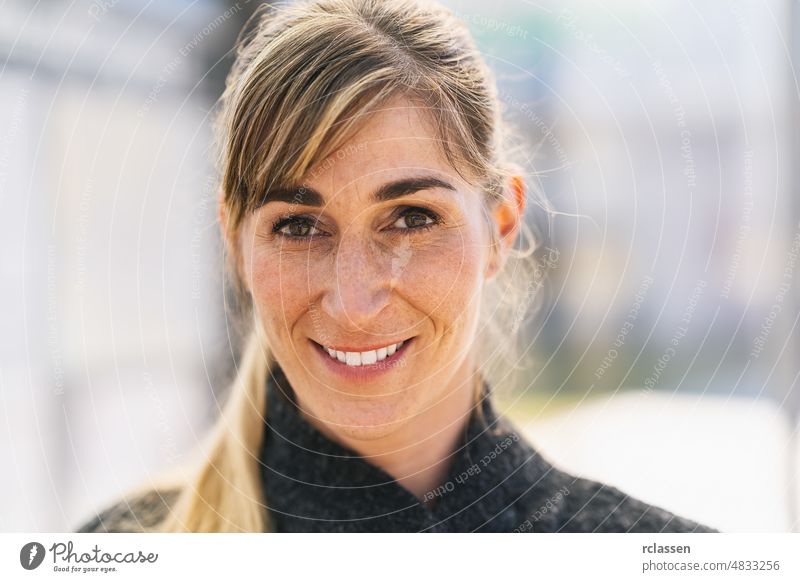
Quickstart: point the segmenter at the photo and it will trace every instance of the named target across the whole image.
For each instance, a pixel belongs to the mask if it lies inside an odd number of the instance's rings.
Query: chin
[[[328,430],[348,439],[369,441],[386,437],[400,429],[410,421],[418,412],[418,408],[415,404],[416,399],[405,392],[391,395],[368,398],[356,398],[340,395],[332,401],[326,401],[322,406],[324,412],[320,414],[318,420],[324,423]]]

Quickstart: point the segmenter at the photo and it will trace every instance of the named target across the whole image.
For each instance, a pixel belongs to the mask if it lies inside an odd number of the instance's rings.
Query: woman
[[[320,0],[261,14],[254,29],[242,37],[221,103],[217,126],[221,177],[220,220],[241,304],[248,306],[253,326],[229,401],[197,466],[182,482],[153,485],[104,511],[82,531],[714,531],[629,497],[615,488],[569,475],[552,466],[491,406],[491,389],[506,371],[495,366],[528,303],[534,256],[513,249],[519,236],[536,245],[524,227],[525,180],[507,158],[494,85],[464,26],[442,7],[408,1]]]

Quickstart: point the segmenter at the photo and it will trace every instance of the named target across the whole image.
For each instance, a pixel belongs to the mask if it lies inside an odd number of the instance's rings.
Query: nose
[[[353,231],[342,236],[335,257],[333,273],[325,284],[325,291],[322,298],[322,309],[344,329],[355,331],[374,329],[376,320],[389,302],[393,286],[391,275],[391,254],[368,236]]]

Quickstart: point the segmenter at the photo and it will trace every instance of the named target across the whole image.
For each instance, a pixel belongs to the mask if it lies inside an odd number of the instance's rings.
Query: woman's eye
[[[289,238],[307,238],[315,236],[319,233],[318,229],[314,226],[315,222],[305,217],[292,217],[278,220],[274,225],[272,231],[282,236]]]
[[[405,229],[421,229],[432,226],[438,222],[438,217],[434,212],[419,208],[414,208],[404,211],[392,225],[394,228]]]

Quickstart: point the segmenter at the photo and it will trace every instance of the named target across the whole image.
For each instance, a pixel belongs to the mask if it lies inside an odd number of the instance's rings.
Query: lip
[[[343,346],[335,346],[331,345],[322,347],[330,347],[338,351],[347,352],[363,352],[375,350],[395,344],[408,341],[413,338],[406,338],[391,342],[380,344],[374,344],[370,346],[363,347]],[[313,342],[318,345],[322,345],[317,342]]]
[[[355,366],[350,366],[330,357],[327,351],[319,343],[309,339],[313,349],[323,361],[324,365],[333,373],[345,379],[352,381],[369,381],[380,377],[405,364],[408,348],[414,343],[416,336],[403,340],[403,345],[392,355],[374,364]],[[365,349],[339,349],[339,351],[369,351],[370,348]]]

